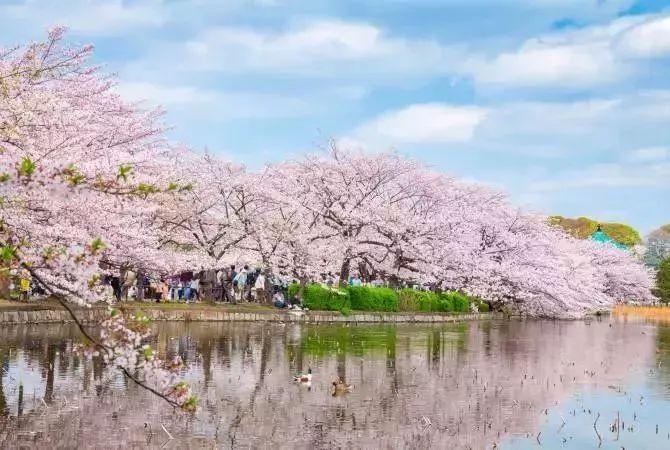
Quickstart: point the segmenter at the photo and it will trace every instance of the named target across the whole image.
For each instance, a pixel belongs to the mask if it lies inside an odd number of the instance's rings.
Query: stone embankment
[[[202,321],[206,322],[225,321],[255,321],[278,322],[319,323],[445,323],[489,319],[497,317],[494,313],[441,314],[437,313],[392,313],[354,312],[345,316],[338,312],[322,311],[291,312],[260,308],[256,311],[237,311],[220,308],[202,309],[189,309],[133,308],[144,312],[148,318],[154,321]],[[44,309],[42,310],[18,310],[0,311],[0,325],[7,324],[36,323],[65,323],[74,322],[67,310],[59,309]],[[106,310],[102,308],[78,309],[76,315],[80,321],[86,323],[96,322],[106,317]]]

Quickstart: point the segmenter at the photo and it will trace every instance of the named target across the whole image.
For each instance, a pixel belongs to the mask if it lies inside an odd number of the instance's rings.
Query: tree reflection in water
[[[308,326],[254,323],[156,323],[155,348],[169,357],[178,353],[190,366],[185,375],[200,398],[198,411],[192,415],[166,409],[163,403],[104,368],[99,360],[81,361],[70,352],[79,337],[74,327],[56,325],[0,327],[0,415],[0,447],[7,448],[25,445],[81,447],[160,445],[166,438],[161,423],[175,437],[177,446],[264,447],[420,447],[481,448],[502,442],[511,435],[534,436],[541,425],[543,411],[555,410],[574,393],[606,390],[608,385],[635,383],[670,352],[670,339],[662,328],[658,344],[667,353],[656,353],[656,326],[636,323],[515,321],[426,326],[420,325]],[[291,383],[291,376],[312,367],[314,374],[311,391]],[[331,381],[338,376],[355,386],[351,394],[331,397]]]

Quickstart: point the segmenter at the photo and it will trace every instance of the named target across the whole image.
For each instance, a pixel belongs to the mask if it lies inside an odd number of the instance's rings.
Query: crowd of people
[[[194,303],[205,299],[230,304],[246,302],[262,304],[270,304],[277,308],[299,310],[304,308],[299,295],[289,295],[288,290],[289,285],[298,281],[289,277],[267,274],[259,267],[231,265],[217,270],[189,271],[174,275],[159,277],[154,277],[131,270],[122,270],[120,276],[108,275],[103,284],[107,291],[106,297],[118,301],[142,301]],[[32,298],[42,297],[46,294],[37,282],[33,284],[29,273],[25,270],[11,278],[10,289],[12,293],[11,297],[26,301]],[[343,281],[330,272],[321,275],[321,284],[330,288],[342,284],[353,286],[379,286],[385,284],[379,280],[364,282],[356,273]]]
[[[123,271],[121,276],[108,276],[105,281],[109,297],[119,301],[145,301],[194,303],[203,299],[228,303],[253,302],[261,304],[272,304],[279,308],[300,309],[300,299],[296,296],[288,299],[288,286],[293,280],[276,276],[267,276],[260,267],[252,268],[248,265],[239,266],[232,265],[218,270],[205,270],[184,272],[176,275],[154,278],[129,270]]]
[[[195,303],[204,299],[225,303],[247,303],[270,304],[279,309],[304,310],[299,294],[289,295],[289,285],[298,281],[293,278],[271,274],[266,275],[260,267],[231,265],[217,270],[186,271],[179,274],[161,277],[154,277],[131,270],[123,270],[120,276],[108,275],[104,280],[104,285],[107,290],[105,297],[118,301],[143,301]],[[29,273],[25,270],[12,278],[10,285],[14,298],[26,301],[32,298],[42,297],[46,294],[40,286],[32,281]],[[380,286],[384,284],[381,280],[365,281],[355,273],[342,282],[336,274],[326,273],[321,275],[320,281],[323,286],[331,288],[341,284],[352,286]],[[412,286],[420,289],[422,286]]]

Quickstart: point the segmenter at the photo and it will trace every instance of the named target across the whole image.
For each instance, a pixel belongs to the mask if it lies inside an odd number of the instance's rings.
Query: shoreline
[[[349,315],[344,315],[337,311],[291,311],[279,310],[272,307],[249,304],[236,305],[203,303],[195,304],[171,303],[142,303],[132,302],[115,306],[120,309],[142,311],[151,321],[216,322],[256,321],[267,322],[320,323],[448,323],[503,318],[502,314],[485,312],[479,313],[396,312],[353,311]],[[0,301],[0,325],[54,323],[70,323],[74,321],[68,312],[57,303],[47,302],[27,303]],[[90,323],[98,321],[106,317],[106,306],[94,306],[90,308],[75,308],[77,318],[83,323]]]

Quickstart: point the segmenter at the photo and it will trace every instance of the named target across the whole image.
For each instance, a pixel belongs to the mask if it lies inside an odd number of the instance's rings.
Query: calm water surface
[[[72,345],[80,340],[75,328],[64,325],[0,326],[0,448],[372,448],[609,448],[613,449],[670,448],[670,328],[660,325],[606,319],[589,323],[540,321],[484,322],[434,326],[412,325],[384,326],[309,326],[251,323],[168,323],[155,325],[155,342],[162,354],[180,354],[190,365],[185,375],[200,398],[196,414],[175,412],[159,399],[103,367],[98,361],[83,361],[71,353]],[[354,385],[352,393],[333,397],[330,384],[337,375]],[[290,383],[291,376],[312,367],[314,378],[310,388]]]

